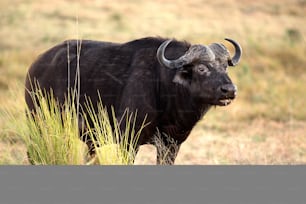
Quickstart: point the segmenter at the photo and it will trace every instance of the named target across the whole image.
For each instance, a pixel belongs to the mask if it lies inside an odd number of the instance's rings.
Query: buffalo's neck
[[[179,85],[174,85],[176,86],[172,86],[172,89],[164,89],[168,91],[162,92],[161,99],[162,106],[164,108],[161,112],[161,116],[160,121],[163,126],[162,128],[165,132],[170,134],[175,139],[180,143],[184,141],[198,121],[204,116],[206,112],[210,109],[211,105],[202,103],[192,98],[187,90],[183,87]]]
[[[178,89],[177,94],[173,101],[172,102],[172,106],[175,107],[176,115],[175,121],[177,122],[177,125],[187,130],[191,130],[195,125],[206,113],[210,108],[212,106],[208,104],[204,104],[192,98],[187,91],[180,87],[180,89]]]

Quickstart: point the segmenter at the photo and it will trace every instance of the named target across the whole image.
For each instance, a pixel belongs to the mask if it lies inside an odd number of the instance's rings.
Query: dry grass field
[[[25,147],[20,137],[13,132],[9,114],[18,119],[23,117],[24,111],[23,84],[28,67],[38,55],[53,45],[70,38],[93,39],[97,40],[123,42],[146,36],[161,36],[205,44],[213,42],[221,42],[232,48],[222,39],[229,37],[240,42],[244,51],[241,63],[236,67],[229,70],[229,74],[238,87],[239,93],[235,101],[230,106],[213,108],[197,125],[188,139],[182,146],[175,164],[306,164],[306,0],[259,0],[255,1],[241,0],[157,0],[153,1],[135,0],[81,0],[75,1],[23,0],[0,0],[0,164],[28,164]],[[136,164],[155,164],[156,150],[150,146],[142,146],[136,160]]]

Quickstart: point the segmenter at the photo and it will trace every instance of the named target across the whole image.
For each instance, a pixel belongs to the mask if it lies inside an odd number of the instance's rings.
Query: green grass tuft
[[[90,99],[88,99],[85,111],[89,113],[89,117],[84,116],[86,123],[86,127],[89,127],[90,120],[93,124],[93,128],[89,128],[86,133],[92,140],[97,139],[97,141],[94,145],[96,152],[96,156],[92,163],[101,164],[108,164],[126,165],[133,164],[135,156],[137,152],[136,147],[141,132],[146,125],[145,118],[139,128],[136,125],[137,112],[135,113],[126,110],[122,117],[118,120],[115,115],[115,111],[112,107],[112,112],[111,119],[106,109],[100,101],[97,105],[98,109],[97,113],[95,113],[93,104]],[[113,124],[114,131],[111,129]],[[124,131],[121,130],[123,126]]]
[[[35,109],[36,111],[34,115],[28,108],[26,112],[28,116],[26,121],[27,129],[21,131],[21,135],[25,142],[31,162],[35,164],[48,164],[65,165],[80,164],[84,163],[85,154],[85,150],[82,143],[79,138],[78,128],[77,113],[75,106],[71,105],[67,100],[62,107],[55,99],[51,90],[50,94],[43,93],[42,90],[35,91],[32,96],[35,101]]]

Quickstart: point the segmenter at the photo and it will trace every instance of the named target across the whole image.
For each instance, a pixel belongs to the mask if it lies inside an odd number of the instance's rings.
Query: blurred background
[[[149,36],[160,36],[184,40],[194,43],[208,44],[214,42],[224,43],[233,52],[232,47],[222,39],[226,37],[232,38],[240,43],[244,51],[241,62],[238,66],[229,70],[229,74],[238,87],[239,93],[235,101],[230,106],[213,108],[197,125],[188,139],[182,146],[175,164],[306,164],[306,158],[306,10],[306,0],[258,0],[254,1],[244,0],[157,0],[153,1],[135,0],[81,0],[77,1],[23,0],[0,0],[0,164],[27,164],[25,147],[17,135],[7,129],[7,111],[19,118],[24,114],[25,105],[23,96],[24,90],[23,85],[28,68],[38,55],[50,47],[67,39],[75,38],[108,41],[125,42],[138,38]],[[136,159],[136,164],[155,164],[156,150],[150,146],[143,146]]]

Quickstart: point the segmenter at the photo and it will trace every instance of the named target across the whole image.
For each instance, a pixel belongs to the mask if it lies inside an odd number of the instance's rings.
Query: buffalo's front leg
[[[175,141],[169,137],[167,138],[159,138],[157,137],[155,144],[157,151],[157,165],[173,165],[177,156],[178,152],[179,152],[180,144],[179,144]]]

